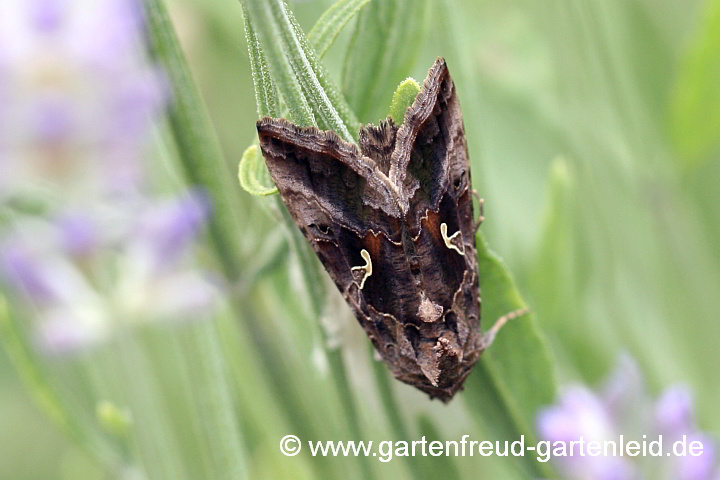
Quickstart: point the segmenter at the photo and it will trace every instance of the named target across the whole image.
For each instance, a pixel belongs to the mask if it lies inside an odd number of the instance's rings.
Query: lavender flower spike
[[[601,391],[595,392],[579,384],[566,389],[556,404],[540,412],[537,418],[538,435],[554,447],[571,442],[598,442],[602,446],[613,443],[619,447],[634,441],[640,445],[663,440],[653,446],[655,452],[637,455],[613,453],[611,449],[601,451],[599,456],[590,455],[586,452],[582,455],[576,450],[572,456],[553,456],[553,463],[563,479],[572,480],[719,480],[720,476],[715,439],[698,430],[693,420],[692,397],[688,389],[681,386],[670,387],[656,401],[649,395],[638,366],[628,357],[623,357],[614,373]],[[690,446],[693,441],[702,446],[702,452],[695,451],[696,455],[681,451],[682,444]]]
[[[0,200],[41,187],[53,187],[61,191],[64,197],[79,199],[135,190],[144,181],[145,173],[143,158],[153,119],[163,108],[168,98],[166,81],[156,66],[149,63],[141,47],[144,26],[137,0],[29,0],[0,2],[0,154]]]

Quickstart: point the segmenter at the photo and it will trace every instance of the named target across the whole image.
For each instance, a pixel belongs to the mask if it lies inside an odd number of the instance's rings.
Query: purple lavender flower
[[[8,285],[31,304],[37,325],[38,343],[44,351],[51,353],[69,352],[100,342],[112,335],[113,331],[147,321],[181,321],[207,317],[220,299],[218,289],[206,275],[194,268],[190,253],[194,244],[193,240],[204,227],[209,209],[205,195],[195,193],[169,200],[133,200],[132,204],[118,204],[97,209],[61,213],[49,221],[35,218],[25,218],[15,223],[11,232],[3,239],[0,260],[0,281]]]
[[[0,236],[0,282],[14,290],[33,312],[39,345],[48,353],[68,352],[106,339],[118,329],[145,321],[205,318],[219,299],[217,288],[203,273],[193,268],[191,253],[198,232],[203,229],[210,211],[209,198],[199,191],[165,201],[148,196],[146,146],[153,118],[168,99],[165,77],[144,56],[141,46],[144,22],[138,0],[30,0],[26,2],[0,2],[0,201],[19,195],[35,199],[40,192],[47,206],[40,216],[13,215],[14,221]]]
[[[540,412],[537,419],[538,436],[554,445],[576,441],[597,441],[602,445],[609,441],[619,445],[634,441],[648,445],[662,436],[662,452],[656,442],[658,455],[649,454],[634,456],[614,454],[609,449],[607,456],[580,455],[577,449],[572,456],[557,456],[553,458],[554,465],[563,478],[570,480],[642,480],[651,478],[655,480],[719,480],[720,475],[714,439],[698,430],[693,421],[692,398],[688,389],[681,386],[670,387],[657,401],[650,398],[638,366],[628,357],[622,357],[620,364],[601,392],[597,393],[579,385],[568,387],[556,404]],[[701,442],[703,449],[702,454],[697,456],[687,453],[680,455],[673,452],[674,445],[689,445],[695,441]]]
[[[138,235],[149,240],[144,244],[151,249],[150,255],[160,264],[172,262],[174,258],[186,250],[188,245],[193,241],[199,229],[205,224],[211,210],[209,197],[203,191],[195,191],[181,198],[156,204],[153,208],[148,210],[139,220],[137,228]]]
[[[157,68],[147,62],[140,47],[143,20],[135,0],[32,0],[25,2],[0,2],[0,193],[0,198],[24,191],[36,184],[61,188],[64,195],[81,199],[135,188],[144,179],[143,156],[152,120],[167,100],[166,85]]]
[[[12,278],[15,287],[21,290],[29,296],[40,301],[49,300],[54,297],[53,284],[52,280],[46,275],[46,271],[38,261],[38,257],[34,255],[21,245],[10,242],[6,242],[2,247],[2,253],[0,259],[0,265],[5,276]]]
[[[29,19],[33,29],[35,29],[39,32],[50,33],[56,31],[62,26],[64,18],[67,14],[66,1],[62,0],[28,0]]]

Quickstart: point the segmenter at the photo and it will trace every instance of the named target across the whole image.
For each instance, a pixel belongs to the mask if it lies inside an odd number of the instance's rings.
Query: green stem
[[[240,242],[243,230],[235,208],[240,202],[234,174],[226,163],[210,120],[197,89],[162,0],[146,0],[150,29],[150,47],[152,56],[164,67],[171,81],[173,99],[168,112],[169,124],[178,149],[180,160],[191,183],[205,188],[211,196],[214,214],[210,221],[210,235],[227,277],[232,281],[238,278],[242,264]]]
[[[282,351],[282,346],[278,345],[279,339],[265,328],[267,323],[262,321],[253,304],[235,300],[236,309],[241,307],[249,325],[245,332],[249,336],[251,344],[255,346],[255,351],[264,369],[274,397],[284,410],[285,415],[293,433],[302,439],[316,439],[320,438],[310,415],[302,402],[302,398],[308,396],[297,389],[294,382],[289,382],[285,379],[295,378],[295,373],[282,354],[272,353]],[[339,473],[334,467],[330,458],[325,456],[314,457],[310,464],[319,478],[338,478]]]
[[[391,432],[396,440],[410,441],[410,434],[403,420],[392,389],[391,380],[387,367],[385,363],[371,358],[373,373],[380,396],[381,401],[387,414],[390,425]],[[419,480],[426,478],[423,474],[421,465],[412,457],[406,457],[406,461],[413,478]],[[371,349],[371,356],[375,350],[373,346]]]
[[[329,7],[318,20],[307,35],[307,39],[310,41],[318,59],[322,59],[325,55],[337,37],[347,24],[371,0],[338,0]]]
[[[110,473],[117,473],[122,471],[124,464],[120,455],[101,437],[92,432],[79,416],[74,414],[73,410],[62,400],[48,380],[45,370],[32,353],[29,347],[21,325],[16,321],[5,298],[0,295],[0,338],[15,368],[35,402],[62,431],[85,453]]]
[[[211,224],[211,236],[215,253],[222,263],[226,277],[232,284],[239,277],[241,262],[235,240],[242,237],[242,230],[234,216],[230,192],[236,191],[228,182],[236,176],[226,174],[222,157],[215,135],[170,22],[162,0],[148,0],[147,6],[151,32],[151,50],[154,57],[166,66],[174,92],[175,104],[170,113],[170,126],[188,176],[192,182],[203,185],[209,190],[214,202],[215,214]],[[282,349],[273,339],[272,332],[267,332],[263,323],[251,303],[233,298],[232,307],[235,315],[247,324],[246,332],[252,337],[256,356],[260,359],[286,417],[301,438],[316,438],[307,414],[298,399],[300,394],[288,386],[282,379],[292,377],[291,369],[281,361]],[[323,458],[311,463],[321,478],[333,478],[337,472],[332,471],[329,459]],[[265,104],[269,114],[273,107],[269,104]]]
[[[159,383],[154,375],[145,351],[132,331],[120,332],[114,344],[118,366],[117,371],[120,382],[126,386],[126,394],[136,428],[132,428],[132,439],[135,453],[141,458],[146,475],[150,478],[181,480],[187,479],[188,476],[178,444],[178,439],[172,430],[168,415],[168,410],[158,389]]]
[[[301,269],[310,299],[311,307],[315,318],[321,318],[324,312],[326,292],[324,288],[325,280],[320,277],[324,274],[320,271],[319,263],[309,248],[305,239],[294,225],[287,210],[282,205],[280,206],[287,221],[291,223],[291,241],[298,258],[301,263]],[[352,438],[356,440],[363,440],[362,429],[360,423],[356,402],[347,373],[341,349],[331,349],[326,346],[325,350],[334,384],[337,390],[346,420],[347,427]],[[374,479],[369,458],[365,456],[360,456],[359,461],[364,479]]]
[[[190,348],[194,350],[193,361],[198,369],[198,374],[193,376],[199,383],[195,385],[200,395],[195,396],[198,405],[198,414],[202,419],[207,447],[213,460],[215,478],[240,479],[248,477],[248,467],[245,457],[246,450],[239,429],[239,423],[235,413],[228,380],[228,373],[220,352],[222,351],[218,339],[215,323],[208,321],[193,325]]]

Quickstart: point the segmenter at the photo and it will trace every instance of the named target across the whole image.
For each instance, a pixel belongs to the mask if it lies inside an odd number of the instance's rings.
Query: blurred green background
[[[492,248],[505,259],[552,346],[561,382],[579,380],[593,385],[608,374],[620,353],[629,351],[640,363],[653,390],[678,382],[688,384],[695,394],[698,421],[703,430],[720,433],[720,384],[715,366],[720,365],[720,13],[720,0],[509,0],[448,0],[427,3],[421,30],[409,33],[398,63],[379,74],[375,98],[358,115],[363,123],[377,121],[386,114],[395,85],[409,74],[421,81],[436,56],[446,56],[463,107],[473,166],[473,184],[486,200],[483,230]],[[254,138],[256,108],[239,2],[231,0],[172,0],[167,4],[232,170]],[[305,421],[327,439],[342,439],[338,401],[327,389],[327,377],[316,353],[322,335],[315,319],[303,318],[303,298],[287,255],[247,296],[248,314],[280,337],[293,378],[281,379],[308,394],[296,399],[310,415]],[[107,479],[107,473],[69,442],[31,401],[4,352],[0,350],[0,479]],[[308,458],[284,458],[277,453],[277,439],[292,431],[292,421],[279,414],[278,399],[253,351],[257,339],[230,318],[220,324],[239,401],[237,406],[254,478],[304,478],[314,474]],[[428,401],[405,385],[394,385],[404,416],[435,419],[448,438],[460,438],[468,418],[460,399],[448,407]],[[237,208],[246,228],[244,257],[251,259],[277,232],[265,201],[243,193]],[[352,344],[347,355],[355,388],[369,387],[367,356],[352,357],[367,350],[367,341],[352,320],[339,337]],[[351,21],[323,61],[338,84],[342,81],[343,60],[354,25]],[[306,33],[331,2],[312,0],[289,4]],[[455,462],[461,473],[507,471],[502,459],[478,459]],[[377,405],[371,394],[359,407],[371,438],[387,438],[384,422],[371,425]],[[192,434],[180,400],[168,412],[180,445]],[[170,396],[177,387],[172,366],[157,360],[154,373]],[[387,464],[372,464],[383,477],[407,475],[407,466],[395,460]],[[158,346],[157,358],[162,358],[162,332],[150,332],[146,341]],[[330,459],[331,468],[342,468],[342,460]]]

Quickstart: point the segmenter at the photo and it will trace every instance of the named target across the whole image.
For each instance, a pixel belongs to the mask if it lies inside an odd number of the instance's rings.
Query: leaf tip
[[[259,151],[258,145],[253,144],[246,149],[239,163],[238,170],[238,177],[241,187],[246,191],[252,195],[259,196],[268,196],[278,193],[278,189],[273,183],[266,166]]]
[[[403,124],[406,110],[410,107],[421,90],[421,86],[413,77],[409,77],[399,84],[393,95],[389,114],[398,126]]]

